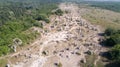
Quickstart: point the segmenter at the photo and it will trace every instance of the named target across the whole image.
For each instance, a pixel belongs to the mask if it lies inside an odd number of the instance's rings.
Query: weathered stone
[[[56,54],[57,52],[58,51],[53,51],[53,54]]]
[[[91,51],[89,51],[89,50],[84,53],[90,55],[92,54]]]
[[[17,38],[13,39],[14,46],[15,45],[22,45],[22,40],[18,38]]]
[[[46,51],[43,51],[42,53],[43,55],[47,55]]]
[[[64,52],[64,50],[59,51],[62,52]]]
[[[66,50],[69,50],[69,48],[66,48]]]
[[[74,53],[77,55],[81,55],[81,53],[79,52]]]
[[[67,56],[66,54],[66,58],[69,58],[68,54]]]
[[[58,63],[54,63],[55,66],[58,66]]]
[[[13,47],[13,51],[16,52],[17,50],[16,51],[17,47],[15,44]]]
[[[6,67],[10,67],[10,64],[7,64]]]
[[[74,54],[74,52],[71,52],[71,54]]]
[[[51,28],[54,28],[54,26],[51,26]]]
[[[85,63],[83,59],[79,61],[82,63]]]
[[[79,50],[79,47],[74,48],[78,50]]]

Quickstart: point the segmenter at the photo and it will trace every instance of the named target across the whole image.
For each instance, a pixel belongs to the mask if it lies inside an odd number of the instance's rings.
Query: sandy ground
[[[31,46],[19,52],[12,55],[11,55],[9,60],[10,62],[9,64],[13,67],[81,67],[80,63],[87,63],[85,56],[88,55],[84,52],[90,51],[93,54],[99,55],[100,52],[104,51],[104,50],[100,44],[99,46],[99,42],[98,40],[102,37],[97,34],[102,32],[99,30],[99,26],[93,25],[91,24],[80,16],[79,9],[76,4],[60,4],[59,8],[63,10],[64,11],[69,11],[69,13],[65,14],[62,16],[52,16],[51,23],[45,26],[44,27],[45,30],[42,30],[42,34],[41,38],[37,39]],[[98,60],[94,62],[95,66]],[[39,30],[38,28],[37,30]]]

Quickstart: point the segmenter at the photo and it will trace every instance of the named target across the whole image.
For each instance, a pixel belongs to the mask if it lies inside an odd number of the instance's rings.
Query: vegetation
[[[0,66],[2,67],[6,67],[7,61],[6,59],[0,59]]]
[[[94,67],[96,66],[92,63],[94,63],[96,58],[97,58],[95,54],[91,54],[93,55],[87,55],[86,58],[87,63],[84,63],[84,60],[83,63],[85,64],[80,64],[82,63],[78,64],[83,66],[81,67]]]
[[[96,7],[109,10],[117,12],[120,12],[120,8],[119,5],[120,7],[120,2],[97,2],[96,1],[88,3],[93,7]]]
[[[103,2],[100,2],[96,1],[98,2],[94,1],[93,2],[91,1],[89,2],[81,2],[79,8],[80,6],[81,10],[80,13],[81,11],[81,16],[87,20],[94,24],[101,25],[104,29],[109,28],[113,28],[120,29],[120,19],[119,21],[120,17],[120,13],[113,10],[107,9],[104,8],[104,9],[100,7],[96,7],[99,5],[100,5],[104,7],[108,7],[112,9],[114,9],[114,8],[113,6],[112,8],[109,6],[113,5],[117,7],[118,7],[117,9],[115,8],[117,10],[119,10],[119,8],[117,5],[115,3],[119,4],[120,2],[109,2],[111,1],[107,2],[109,1],[105,2],[107,1]],[[91,6],[95,4],[97,6]],[[106,6],[103,6],[104,4]],[[85,5],[86,4],[88,5]]]
[[[36,20],[40,21],[41,20],[42,20],[48,23],[50,22],[48,18],[46,17],[48,16],[42,15],[37,15],[35,19]]]
[[[6,1],[2,0],[0,4],[0,56],[2,56],[8,54],[14,50],[11,48],[14,44],[13,40],[17,38],[21,40],[22,41],[22,45],[29,44],[30,41],[36,38],[39,33],[36,32],[31,30],[31,27],[38,27],[42,28],[43,27],[42,23],[38,22],[40,21],[41,21],[41,20],[46,22],[47,23],[51,22],[49,20],[49,15],[52,14],[52,10],[57,8],[57,3],[60,1],[54,0],[43,0],[45,1],[41,0],[25,0],[24,2],[20,0],[10,0]]]
[[[113,66],[109,66],[108,65],[105,67],[118,67],[120,66],[115,66],[117,63],[117,65],[120,65],[120,54],[119,56],[120,52],[120,47],[119,49],[120,43],[120,26],[118,17],[119,19],[120,15],[120,12],[119,14],[120,10],[120,7],[117,5],[120,5],[120,2],[109,2],[111,1],[103,2],[93,1],[87,2],[88,1],[84,2],[80,2],[82,3],[82,7],[80,4],[81,12],[82,17],[91,22],[94,24],[96,24],[100,25],[104,28],[106,29],[105,32],[105,40],[104,45],[108,47],[109,47],[110,50],[107,55],[107,58],[111,60],[111,62],[112,63],[109,64]],[[88,5],[83,5],[83,3],[86,4]],[[115,64],[110,64],[113,63],[114,63],[116,64],[114,65]],[[104,64],[103,62],[102,64]]]
[[[106,41],[106,45],[109,46],[113,46],[117,44],[120,44],[120,31],[119,30],[115,30],[111,28],[109,28],[105,30],[105,35],[107,35],[106,38],[107,38]]]
[[[105,9],[117,12],[120,12],[120,8],[119,5],[120,7],[120,2],[118,1],[94,1],[90,0],[92,1],[80,1],[76,2],[83,5],[84,4],[90,5],[89,6],[98,8]]]
[[[116,33],[118,31],[112,28],[108,28],[105,30],[105,34],[108,36],[110,36]]]
[[[119,62],[120,62],[120,44],[118,44],[114,46],[111,51],[111,55],[113,60]]]
[[[61,16],[63,15],[63,11],[61,9],[57,9],[55,12],[56,15]]]
[[[62,67],[62,64],[60,63],[59,62],[58,67]]]
[[[110,50],[110,54],[112,58],[111,59],[115,61],[113,62],[120,62],[120,30],[115,30],[110,28],[105,31],[105,35],[107,35],[106,38],[107,38],[106,41],[106,45],[108,46],[112,46],[112,49]]]

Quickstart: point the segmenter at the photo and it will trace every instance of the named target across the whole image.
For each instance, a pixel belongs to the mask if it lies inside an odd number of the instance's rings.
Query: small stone
[[[74,54],[80,55],[82,55],[78,52],[77,52]]]
[[[69,50],[69,48],[66,48],[66,50]]]
[[[18,56],[13,56],[16,58],[18,58]]]
[[[54,63],[55,66],[58,66],[58,63]]]
[[[7,64],[6,67],[10,67],[10,64]]]
[[[31,54],[29,57],[30,58],[32,58]]]
[[[80,60],[81,63],[85,63],[84,62],[83,58],[82,60]]]
[[[74,54],[74,52],[71,52],[71,54]]]
[[[42,54],[46,55],[47,54],[44,50],[42,53]]]
[[[53,51],[54,54],[58,53],[56,52],[58,51]]]
[[[68,58],[68,55],[65,57]]]
[[[88,51],[84,53],[90,55],[92,54],[91,51],[88,50]]]
[[[79,47],[76,47],[77,50],[79,50]]]
[[[59,56],[63,57],[62,54],[59,54]]]
[[[62,52],[64,52],[64,50],[59,51]]]
[[[30,50],[30,48],[27,48],[27,50]]]
[[[54,28],[54,26],[51,26],[51,28]]]

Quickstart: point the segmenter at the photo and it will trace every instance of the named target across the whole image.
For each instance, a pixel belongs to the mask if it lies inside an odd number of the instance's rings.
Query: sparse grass
[[[59,62],[58,67],[62,67],[62,63],[60,63]]]
[[[120,27],[120,20],[119,22],[120,17],[120,13],[115,12],[103,9],[95,8],[88,6],[84,7],[80,7],[80,8],[84,8],[80,10],[82,17],[89,21],[93,24],[101,25],[103,28],[107,28],[111,27],[117,29],[119,29]]]
[[[2,59],[0,59],[0,67],[6,67],[7,61],[8,60]]]
[[[94,67],[94,62],[96,58],[96,55],[92,54],[93,55],[87,55],[86,58],[86,63],[81,64],[82,66],[83,67]]]
[[[102,61],[98,61],[97,63],[97,67],[104,67],[104,65]]]

